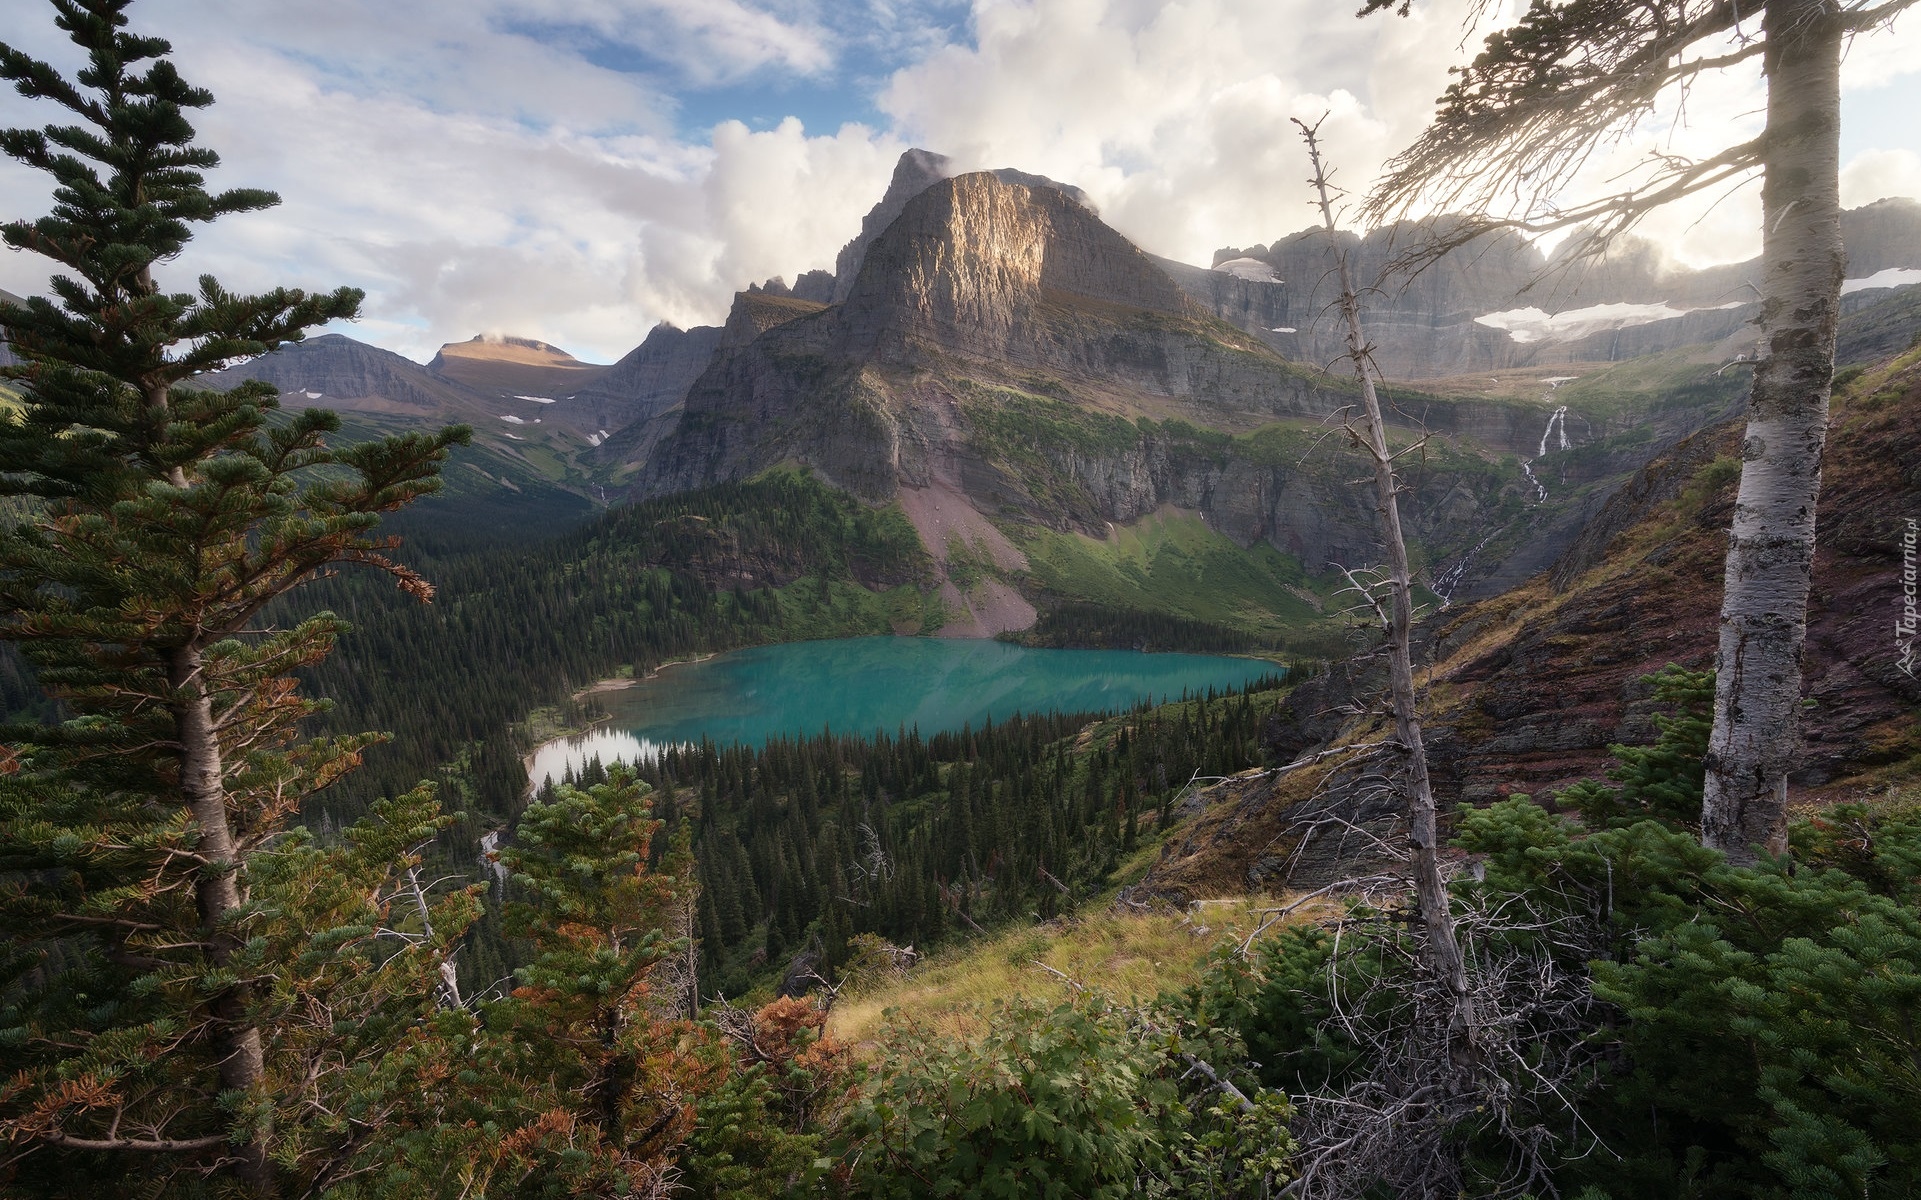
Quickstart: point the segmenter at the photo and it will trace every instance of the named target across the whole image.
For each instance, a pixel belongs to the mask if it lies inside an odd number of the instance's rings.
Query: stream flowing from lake
[[[861,735],[915,728],[925,735],[1006,719],[1017,713],[1121,711],[1144,699],[1159,701],[1190,693],[1236,689],[1284,669],[1268,660],[1222,656],[1106,650],[1041,650],[988,640],[872,637],[789,643],[758,647],[665,668],[654,677],[595,698],[612,718],[586,735],[549,742],[535,751],[529,775],[534,784],[598,757],[605,763],[650,757],[666,746],[701,741],[758,745],[776,736],[815,736],[824,730]]]

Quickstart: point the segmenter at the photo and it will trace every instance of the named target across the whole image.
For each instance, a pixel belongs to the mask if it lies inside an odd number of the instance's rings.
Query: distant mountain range
[[[1368,324],[1380,368],[1389,379],[1417,380],[1513,368],[1616,362],[1686,346],[1720,342],[1729,357],[1752,348],[1758,260],[1698,270],[1671,267],[1655,245],[1629,237],[1605,260],[1582,263],[1556,258],[1513,234],[1487,236],[1439,260],[1409,280],[1390,273],[1393,262],[1420,241],[1421,229],[1412,225],[1383,228],[1364,237],[1306,229],[1264,246],[1222,249],[1206,275],[1172,266],[1191,290],[1214,289],[1217,313],[1243,327],[1264,328],[1283,353],[1325,363],[1342,353],[1341,335],[1326,315],[1334,298],[1333,269],[1338,254],[1345,254],[1358,282],[1383,285],[1369,296]],[[1843,213],[1843,237],[1849,253],[1849,310],[1866,306],[1890,288],[1921,283],[1921,202],[1893,198]]]
[[[1326,314],[1334,256],[1345,253],[1363,280],[1377,276],[1414,234],[1406,227],[1361,237],[1305,231],[1264,246],[1223,248],[1208,269],[1148,256],[1103,222],[1079,189],[1013,170],[953,175],[945,157],[917,149],[902,155],[888,189],[828,270],[748,286],[721,327],[657,328],[615,365],[584,364],[545,342],[490,335],[447,345],[425,366],[338,335],[320,336],[207,378],[210,385],[265,378],[294,406],[309,403],[393,420],[472,423],[482,447],[515,470],[481,470],[488,479],[531,474],[598,501],[658,496],[799,466],[875,505],[899,504],[938,563],[952,632],[992,633],[1025,627],[1049,604],[1072,599],[1198,616],[1200,602],[1154,575],[1198,569],[1145,548],[1140,562],[1117,560],[1120,531],[1171,521],[1230,555],[1273,554],[1267,597],[1243,622],[1273,634],[1270,610],[1294,605],[1283,626],[1334,625],[1330,565],[1370,559],[1373,523],[1325,422],[1353,399],[1352,381],[1321,372],[1340,350]],[[1500,591],[1553,561],[1615,485],[1669,444],[1732,410],[1746,385],[1737,361],[1751,338],[1750,263],[1695,272],[1670,270],[1645,243],[1576,272],[1515,237],[1491,237],[1443,259],[1408,283],[1370,295],[1369,328],[1384,373],[1402,440],[1435,433],[1408,514],[1431,587],[1442,600]],[[1864,354],[1904,345],[1915,321],[1921,276],[1921,203],[1888,200],[1845,215],[1852,270],[1843,350]]]

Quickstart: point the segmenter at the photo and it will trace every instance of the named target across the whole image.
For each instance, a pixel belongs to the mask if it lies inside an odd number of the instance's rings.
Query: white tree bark
[[[1768,0],[1764,14],[1769,101],[1765,151],[1762,327],[1766,354],[1756,369],[1742,451],[1743,465],[1727,556],[1718,653],[1714,723],[1707,752],[1702,834],[1704,843],[1743,863],[1784,850],[1787,778],[1800,748],[1801,662],[1814,551],[1815,519],[1845,257],[1838,220],[1839,68],[1843,28],[1830,0]]]

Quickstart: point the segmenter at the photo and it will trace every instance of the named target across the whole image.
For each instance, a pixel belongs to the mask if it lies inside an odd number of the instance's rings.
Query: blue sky
[[[1205,264],[1216,247],[1270,241],[1307,224],[1302,164],[1286,118],[1330,114],[1324,131],[1349,183],[1360,184],[1419,131],[1461,50],[1460,17],[1472,0],[1418,0],[1412,19],[1353,20],[1351,2],[1311,0],[287,0],[140,0],[135,23],[174,40],[181,70],[218,97],[198,125],[224,159],[223,182],[276,188],[286,203],[208,229],[178,271],[212,270],[234,287],[356,285],[368,291],[367,316],[348,332],[423,360],[441,343],[488,331],[536,336],[602,361],[631,349],[657,320],[688,324],[722,320],[734,291],[753,281],[830,265],[910,144],[947,152],[961,168],[1016,166],[1081,185],[1111,223],[1150,251]],[[1921,194],[1921,15],[1860,42],[1847,65],[1844,200]],[[1759,243],[1753,188],[1715,205],[1664,213],[1645,230],[1679,259],[1694,264],[1748,257]],[[1696,92],[1686,129],[1649,129],[1619,152],[1712,150],[1755,120],[1759,84],[1751,78]],[[69,62],[44,7],[11,0],[6,39],[34,53]],[[45,186],[26,169],[0,163],[0,212],[40,212]],[[0,286],[19,293],[44,287],[45,270],[27,255],[0,255]],[[0,97],[0,123],[39,123],[48,117],[12,97]]]
[[[935,48],[967,40],[969,7],[965,2],[941,1],[915,4],[838,3],[820,7],[766,5],[769,16],[807,17],[831,48],[824,62],[774,60],[749,67],[685,57],[670,44],[611,36],[602,28],[572,20],[533,20],[509,15],[495,23],[498,29],[570,52],[592,65],[660,83],[669,98],[677,137],[694,142],[723,121],[737,120],[756,130],[772,129],[791,116],[811,130],[832,130],[850,122],[881,128],[888,120],[875,101],[890,77]]]

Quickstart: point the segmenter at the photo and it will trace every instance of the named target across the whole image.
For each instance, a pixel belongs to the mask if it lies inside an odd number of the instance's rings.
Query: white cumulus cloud
[[[195,121],[226,162],[215,182],[278,189],[284,205],[206,228],[171,276],[213,271],[234,287],[357,285],[368,292],[364,319],[347,332],[424,360],[440,343],[494,330],[536,337],[603,361],[635,346],[655,321],[718,322],[735,290],[753,281],[830,265],[909,144],[949,153],[961,168],[1014,166],[1084,187],[1109,221],[1150,251],[1205,264],[1217,247],[1268,242],[1311,223],[1304,156],[1290,118],[1318,119],[1343,183],[1358,195],[1425,124],[1453,66],[1476,52],[1459,24],[1474,0],[1427,0],[1408,18],[1354,19],[1355,3],[1317,0],[408,0],[172,0],[135,6],[134,21],[172,38],[182,70],[219,99]],[[1845,203],[1921,193],[1921,148],[1910,115],[1921,88],[1921,15],[1855,42],[1847,62]],[[1751,74],[1696,89],[1684,123],[1650,124],[1598,165],[1615,172],[1654,148],[1700,154],[1758,126],[1759,78]],[[1643,230],[1684,262],[1746,258],[1758,247],[1758,193],[1750,187],[1658,215]],[[15,3],[5,39],[72,70],[75,61],[43,8]],[[48,188],[33,171],[0,162],[0,214],[45,212]],[[44,288],[45,261],[0,254],[0,286],[19,293]],[[57,112],[0,94],[0,125],[43,124]],[[735,99],[740,114],[806,110],[809,120],[725,120]],[[712,113],[711,127],[687,128],[686,112]]]

